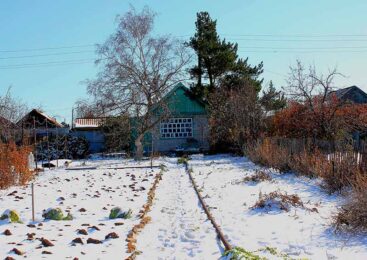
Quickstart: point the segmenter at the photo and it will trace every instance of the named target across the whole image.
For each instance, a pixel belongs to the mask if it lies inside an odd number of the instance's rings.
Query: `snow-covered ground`
[[[115,167],[136,166],[136,162],[129,160],[118,161],[110,160],[95,160],[84,163],[80,162],[74,163],[69,167],[98,167],[98,170],[67,170],[63,169],[47,170],[39,175],[35,182],[35,194],[36,222],[32,223],[31,202],[31,189],[29,185],[24,187],[16,187],[0,191],[0,214],[7,209],[13,209],[19,212],[24,224],[8,224],[4,221],[0,221],[0,259],[10,256],[14,258],[41,259],[41,258],[54,259],[76,258],[83,259],[123,259],[127,256],[125,239],[132,226],[138,222],[137,214],[147,199],[147,193],[153,181],[154,175],[159,172],[159,168],[151,169],[147,168],[137,169],[106,169]],[[42,209],[60,207],[64,212],[68,210],[75,218],[71,221],[44,221],[42,217]],[[132,209],[134,216],[130,219],[124,220],[120,219],[110,220],[108,218],[111,208],[118,206],[125,210]],[[54,247],[42,247],[39,239],[43,237],[54,243]],[[119,239],[105,239],[105,235],[115,231],[119,235]],[[103,244],[87,244],[87,238],[99,239]],[[24,252],[24,256],[18,256],[13,253],[9,253],[14,247]],[[78,237],[81,238],[85,245],[73,244],[72,240]],[[27,233],[35,233],[33,240],[27,240]],[[84,235],[78,234],[78,229],[85,229],[88,234]],[[7,237],[2,233],[7,229],[13,234]],[[149,165],[149,162],[143,162],[139,165]],[[99,230],[91,228],[95,225]],[[128,185],[136,183],[134,187]],[[26,226],[33,223],[35,226]],[[45,251],[52,253],[47,255]]]
[[[89,169],[67,170],[63,168],[46,170],[37,177],[35,183],[36,223],[31,223],[31,205],[30,186],[9,188],[0,192],[0,214],[7,209],[16,209],[20,214],[23,224],[10,224],[0,220],[0,259],[10,256],[16,259],[66,259],[124,259],[129,255],[126,251],[126,236],[133,226],[139,222],[137,214],[147,200],[147,193],[159,168],[115,169],[123,167],[150,165],[149,160],[137,164],[134,160],[122,159],[120,160],[91,160],[83,162],[74,162],[69,166],[73,168],[83,167]],[[344,200],[343,196],[327,195],[319,186],[321,180],[312,180],[290,174],[279,174],[271,171],[272,180],[255,183],[245,183],[242,178],[252,175],[259,167],[244,158],[225,155],[208,156],[196,155],[188,162],[193,169],[193,175],[211,212],[232,245],[242,247],[249,251],[255,251],[267,247],[276,248],[278,252],[287,253],[291,258],[324,259],[367,259],[367,238],[359,237],[348,237],[335,234],[331,226],[331,217]],[[183,165],[177,165],[177,158],[161,158],[155,161],[155,165],[165,164],[167,167],[157,188],[151,211],[147,214],[152,219],[137,236],[137,259],[219,259],[224,250],[211,224],[203,211]],[[259,193],[265,194],[274,191],[280,191],[299,195],[305,206],[310,209],[317,208],[317,212],[299,208],[292,208],[287,212],[277,209],[251,209],[259,197]],[[64,212],[69,211],[75,218],[71,221],[44,221],[42,217],[42,209],[60,207]],[[118,206],[125,210],[132,209],[134,218],[126,220],[108,220],[111,208]],[[54,247],[41,247],[40,238],[46,238],[53,243]],[[14,248],[24,251],[24,256],[18,256],[9,252]],[[86,244],[88,238],[99,239],[103,244]],[[111,232],[118,233],[119,239],[104,239]],[[74,238],[82,238],[84,245],[71,243]],[[35,233],[34,240],[27,240],[27,233]],[[85,229],[88,235],[78,234],[78,229]],[[7,236],[2,233],[8,228],[13,235]],[[256,253],[273,259],[271,254]],[[43,254],[44,250],[53,254]]]
[[[367,259],[367,238],[361,237],[349,237],[335,234],[331,226],[331,217],[343,202],[344,198],[340,196],[326,194],[319,186],[321,180],[312,180],[290,174],[279,174],[275,172],[270,173],[274,180],[255,183],[246,183],[242,181],[244,177],[252,175],[259,167],[244,158],[224,155],[218,156],[206,156],[196,155],[188,162],[193,168],[193,175],[199,187],[206,202],[211,208],[212,213],[233,246],[239,246],[251,251],[259,250],[267,246],[287,254],[293,258],[322,259]],[[318,213],[299,208],[293,208],[288,212],[279,210],[249,209],[255,204],[259,197],[259,193],[269,193],[273,191],[282,191],[288,194],[297,194],[308,208],[317,208]]]

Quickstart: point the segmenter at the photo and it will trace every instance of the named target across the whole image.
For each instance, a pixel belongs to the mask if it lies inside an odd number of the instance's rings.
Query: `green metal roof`
[[[165,98],[170,110],[173,115],[178,115],[199,114],[207,114],[204,103],[199,100],[191,95],[189,89],[179,82],[169,93],[166,94]]]

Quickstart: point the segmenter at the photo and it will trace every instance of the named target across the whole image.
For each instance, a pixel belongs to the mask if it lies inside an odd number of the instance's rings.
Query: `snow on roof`
[[[100,127],[103,123],[105,119],[103,118],[76,118],[74,122],[74,128],[96,128]]]

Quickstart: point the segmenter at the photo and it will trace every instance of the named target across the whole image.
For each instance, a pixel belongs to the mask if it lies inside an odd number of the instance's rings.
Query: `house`
[[[150,133],[152,137],[150,146],[154,152],[167,152],[171,151],[197,149],[204,150],[209,150],[209,143],[208,138],[209,132],[207,111],[204,103],[193,96],[187,87],[185,87],[182,83],[178,83],[164,98],[167,102],[170,112],[170,116],[160,121]]]
[[[98,153],[103,151],[105,147],[105,138],[103,132],[101,128],[105,120],[105,118],[76,118],[73,123],[72,129],[72,133],[74,136],[81,137],[85,138],[88,142],[89,146],[89,152],[92,153]]]
[[[28,140],[29,144],[34,142],[34,135],[37,141],[51,136],[55,136],[68,134],[69,130],[69,127],[59,123],[56,119],[51,117],[45,113],[37,109],[33,109],[28,113],[20,120],[16,124],[19,129],[23,138]]]
[[[205,151],[209,149],[208,135],[209,135],[208,119],[206,107],[204,103],[193,96],[187,87],[180,83],[165,95],[164,100],[168,106],[170,113],[169,117],[159,120],[162,116],[159,115],[159,111],[158,107],[153,113],[157,116],[151,120],[159,121],[152,130],[146,134],[143,142],[144,150],[147,154],[152,151],[165,153],[172,151],[181,151],[185,150],[190,151]],[[72,132],[77,135],[85,137],[88,141],[90,146],[90,151],[94,153],[103,151],[105,146],[105,138],[101,127],[105,121],[105,118],[77,118],[74,122]],[[130,135],[132,141],[130,147],[134,151],[134,140],[136,136],[136,131],[132,128]],[[130,118],[130,124],[134,125],[134,118]]]
[[[341,100],[345,102],[350,102],[358,104],[367,104],[367,94],[357,86],[352,86],[350,87],[349,87],[330,92],[332,93],[330,94],[335,93],[337,97]]]

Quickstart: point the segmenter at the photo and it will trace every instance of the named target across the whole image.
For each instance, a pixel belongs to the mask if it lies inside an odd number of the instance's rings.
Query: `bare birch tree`
[[[8,139],[12,136],[15,138],[15,133],[14,135],[15,128],[15,123],[21,119],[26,113],[27,107],[24,103],[19,100],[15,99],[11,94],[11,87],[9,87],[5,93],[0,93],[0,134],[3,138]]]
[[[139,13],[132,6],[129,11],[121,17],[117,17],[118,26],[116,32],[111,35],[104,44],[98,46],[98,52],[99,58],[96,63],[103,66],[96,80],[88,81],[88,91],[94,98],[95,104],[105,113],[117,115],[129,114],[133,121],[131,125],[136,134],[135,144],[136,150],[136,158],[141,159],[143,152],[142,140],[145,134],[151,130],[163,117],[168,115],[168,106],[164,104],[163,97],[176,84],[184,79],[186,65],[190,62],[190,57],[184,44],[168,36],[153,36],[153,28],[155,15],[147,6]],[[157,106],[161,112],[157,117]]]

